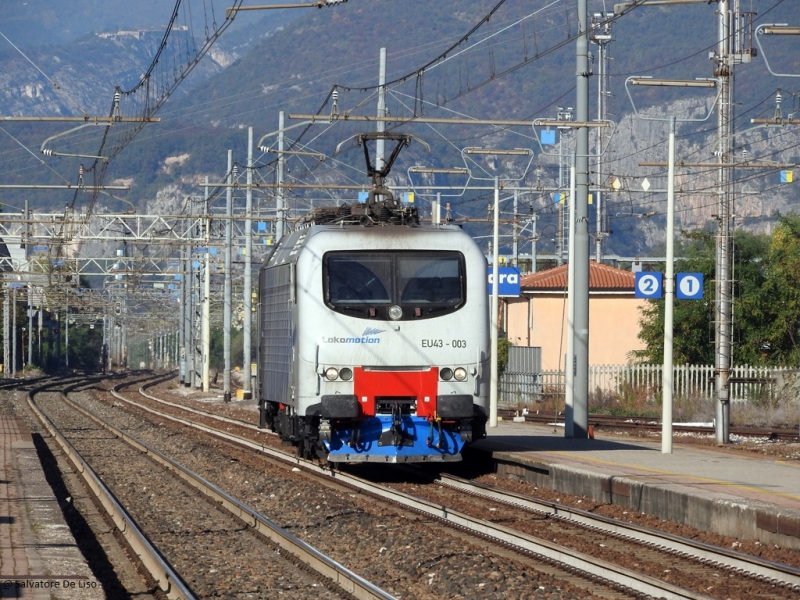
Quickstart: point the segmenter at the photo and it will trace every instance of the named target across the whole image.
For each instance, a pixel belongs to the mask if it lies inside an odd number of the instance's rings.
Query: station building
[[[589,260],[589,365],[621,365],[629,363],[629,352],[645,348],[645,344],[638,338],[641,309],[647,301],[635,297],[635,273]],[[567,321],[567,264],[555,268],[523,276],[521,280],[521,295],[517,298],[505,298],[504,316],[508,339],[516,346],[542,347],[542,371],[562,370],[567,347],[566,341]]]

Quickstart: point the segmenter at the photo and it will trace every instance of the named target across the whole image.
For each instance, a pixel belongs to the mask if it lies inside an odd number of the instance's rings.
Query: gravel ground
[[[624,538],[610,535],[606,532],[587,529],[569,520],[555,519],[539,515],[487,499],[454,493],[452,488],[435,482],[433,484],[419,483],[390,484],[403,492],[447,505],[458,511],[546,540],[554,542],[614,564],[637,571],[696,593],[716,598],[755,598],[792,600],[797,597],[797,592],[740,575],[714,565],[706,565],[695,559],[678,555]],[[511,487],[494,477],[489,484],[499,488]],[[530,490],[517,490],[530,496]],[[654,525],[652,529],[664,529]]]
[[[86,402],[101,414],[193,469],[304,540],[399,598],[439,599],[444,598],[546,598],[564,600],[593,597],[591,591],[575,587],[549,574],[549,566],[537,571],[529,561],[510,559],[507,552],[497,552],[480,540],[468,539],[424,518],[402,512],[356,493],[341,492],[280,467],[274,467],[249,451],[235,449],[223,443],[207,441],[187,429],[175,434],[171,426],[153,426],[141,417],[131,415],[117,403],[113,406],[97,402]],[[238,406],[237,409],[255,419],[254,411]]]
[[[560,503],[624,521],[638,524],[713,545],[723,547],[769,560],[800,568],[800,552],[772,544],[767,544],[754,540],[740,540],[693,528],[683,524],[664,520],[628,509],[618,505],[601,503],[583,496],[575,496],[535,486],[529,483],[491,474],[476,476],[475,481],[535,497],[547,501]],[[675,444],[710,446],[724,452],[747,453],[770,456],[780,460],[793,461],[800,460],[800,443],[762,439],[744,438],[732,436],[732,443],[722,448],[717,448],[714,436],[702,436],[676,433]],[[221,395],[203,393],[170,383],[158,387],[158,393],[190,406],[257,424],[256,406],[252,400],[223,404]],[[604,432],[602,437],[612,437],[616,439],[635,438],[628,433],[610,434]],[[644,434],[636,437],[651,440],[660,438]]]
[[[39,498],[55,497],[57,514],[40,515],[34,507],[30,516],[32,532],[43,567],[47,572],[77,574],[81,572],[76,559],[73,566],[65,567],[61,559],[54,560],[54,556],[74,549],[90,570],[94,580],[100,584],[97,590],[61,590],[54,596],[60,599],[77,598],[119,598],[133,596],[145,600],[152,598],[153,583],[146,580],[131,562],[128,543],[118,534],[102,508],[95,505],[90,493],[85,489],[79,476],[72,472],[72,467],[61,454],[55,443],[38,424],[28,407],[23,392],[0,392],[0,414],[24,418],[31,429],[38,465],[32,463],[22,482],[34,503]],[[54,522],[63,523],[64,529],[54,537],[48,525]],[[50,490],[37,492],[28,486],[46,485]]]
[[[61,401],[59,393],[37,394],[37,402],[108,486],[159,550],[180,574],[198,597],[250,598],[277,597],[291,599],[348,597],[335,588],[325,589],[319,577],[310,577],[306,570],[298,568],[294,562],[283,558],[279,549],[256,534],[241,522],[215,507],[196,491],[128,445],[92,423]]]

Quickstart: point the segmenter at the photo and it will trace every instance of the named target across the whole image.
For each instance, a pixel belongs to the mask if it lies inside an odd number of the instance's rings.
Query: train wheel
[[[277,405],[272,402],[259,400],[259,428],[267,428],[271,431],[276,432],[276,416],[278,409]]]
[[[486,426],[487,418],[483,416],[475,416],[473,419],[472,428],[473,438],[472,436],[473,441],[483,439],[487,437]]]
[[[303,436],[298,448],[298,452],[301,457],[308,459],[314,459],[317,455],[317,445],[319,441],[319,417],[306,417],[303,421]]]

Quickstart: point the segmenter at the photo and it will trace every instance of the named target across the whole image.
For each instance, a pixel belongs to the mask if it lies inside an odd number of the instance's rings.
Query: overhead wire
[[[170,27],[162,40],[156,55],[156,58],[151,65],[145,75],[135,87],[131,90],[129,92],[137,90],[141,86],[146,84],[155,67],[155,65],[167,46],[167,36],[172,27]],[[173,20],[177,16],[180,2],[177,2],[173,11]],[[467,36],[463,36],[461,39],[451,46],[451,48],[455,48],[459,43],[468,38],[470,34],[467,34]],[[480,24],[480,23],[473,28],[473,31],[477,30]],[[87,171],[91,171],[95,165],[91,165]],[[503,4],[502,2],[495,6],[498,8]],[[490,12],[485,18],[491,16],[492,12]],[[105,145],[105,140],[103,141],[101,145]],[[192,9],[190,5],[188,9]]]
[[[477,84],[471,85],[469,89],[458,93],[444,101],[437,102],[437,106],[446,104],[475,91],[495,80],[510,74],[531,63],[539,60],[577,39],[577,34],[568,34],[566,38],[532,57],[526,57],[516,64],[490,76]],[[456,48],[465,42],[488,21],[491,16],[504,4],[505,0],[502,0],[468,32],[446,50],[413,71],[384,83],[387,89],[410,80],[415,77],[419,79],[425,72],[444,59]],[[351,91],[368,91],[378,89],[378,85],[362,86],[335,84],[320,107],[316,114],[320,115],[330,99],[334,89],[339,89]],[[612,20],[616,20],[643,4],[646,0],[635,0],[632,4],[621,11]],[[419,100],[419,86],[417,86],[417,96]]]
[[[318,108],[317,114],[321,113],[321,112],[327,104],[330,99],[331,99],[333,92],[335,88],[336,87],[332,88],[323,102],[319,110]],[[298,136],[297,140],[299,141],[305,134],[310,128],[310,126],[309,126]],[[363,101],[359,103],[359,105],[363,105],[366,101],[367,100],[361,100]],[[366,89],[375,89],[375,87],[370,86],[370,87]],[[451,48],[456,46],[455,45],[451,47]],[[463,37],[462,40],[464,39]]]
[[[39,165],[44,165],[47,169],[51,171],[58,177],[63,181],[68,182],[69,180],[54,169],[45,161],[39,156],[33,152],[14,136],[11,134],[4,128],[0,126],[0,130],[28,153],[35,158]]]
[[[301,138],[298,138],[298,142],[299,140]],[[781,2],[778,2],[779,5]],[[320,135],[317,136],[318,138],[319,136]],[[319,134],[321,135],[323,134]]]
[[[55,81],[24,52],[15,44],[0,30],[0,36],[11,46],[37,71],[50,83],[59,95],[65,98],[68,102],[72,104],[84,115],[88,114],[74,98],[63,90],[59,84]]]

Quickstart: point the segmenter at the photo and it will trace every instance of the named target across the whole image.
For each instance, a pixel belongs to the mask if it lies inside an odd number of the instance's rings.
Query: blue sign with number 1
[[[678,299],[699,300],[703,299],[704,286],[703,273],[678,273],[676,279],[676,296]]]

